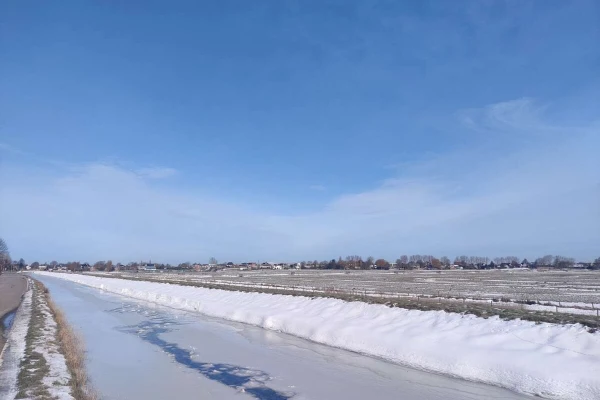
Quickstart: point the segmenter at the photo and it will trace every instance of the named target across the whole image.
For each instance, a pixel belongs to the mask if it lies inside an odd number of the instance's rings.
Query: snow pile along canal
[[[153,302],[175,308],[199,312],[208,315],[279,331],[321,343],[383,358],[404,365],[504,387],[517,391],[554,399],[600,399],[600,333],[590,333],[580,325],[537,324],[521,320],[503,321],[496,317],[485,319],[473,316],[434,311],[407,310],[357,302],[346,302],[334,299],[236,292],[166,284],[67,274],[51,274],[53,276],[134,298]]]

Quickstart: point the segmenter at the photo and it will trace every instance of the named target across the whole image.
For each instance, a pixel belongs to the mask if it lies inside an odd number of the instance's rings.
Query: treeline
[[[393,262],[382,258],[376,259],[369,257],[365,259],[357,255],[325,261],[301,261],[301,267],[327,269],[388,269],[393,267],[401,269],[429,268],[436,269],[459,267],[464,269],[509,268],[530,267],[534,268],[543,267],[570,268],[576,265],[576,260],[570,257],[546,255],[531,262],[526,259],[520,259],[515,256],[496,257],[492,259],[488,257],[459,255],[452,262],[448,256],[437,257],[430,255],[403,255]],[[582,266],[594,269],[600,269],[600,257],[590,263],[578,263]]]
[[[336,259],[321,261],[303,261],[295,263],[282,263],[278,265],[306,269],[353,269],[360,270],[379,269],[386,270],[391,268],[404,269],[442,269],[457,268],[468,269],[523,268],[573,268],[577,263],[579,268],[600,269],[600,256],[592,262],[584,262],[576,263],[575,258],[548,255],[537,258],[533,262],[513,256],[497,257],[493,258],[477,256],[458,256],[452,260],[446,256],[437,257],[430,255],[402,255],[394,261],[371,257],[364,258],[356,255]],[[98,261],[92,264],[75,261],[64,263],[52,262],[41,264],[36,261],[28,265],[21,259],[10,264],[13,269],[23,269],[27,266],[31,269],[38,269],[42,266],[51,269],[65,269],[71,271],[84,271],[89,270],[109,272],[117,270],[137,270],[147,264],[145,263],[131,262],[127,264],[114,263],[110,260],[106,261]],[[209,265],[221,268],[240,267],[268,268],[272,264],[242,263],[238,264],[231,262],[217,264],[215,259],[211,258]],[[193,264],[188,262],[176,265],[166,264],[151,264],[158,270],[187,270],[201,264]]]

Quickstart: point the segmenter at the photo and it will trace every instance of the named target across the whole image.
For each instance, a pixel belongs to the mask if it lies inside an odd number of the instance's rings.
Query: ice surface
[[[487,319],[438,311],[423,312],[355,302],[351,303],[333,299],[235,292],[165,284],[66,274],[53,274],[53,276],[134,298],[224,319],[246,323],[290,334],[316,342],[371,355],[416,368],[501,386],[517,391],[555,399],[600,399],[600,335],[588,333],[584,327],[576,325],[537,324],[521,320],[503,321],[496,317]]]

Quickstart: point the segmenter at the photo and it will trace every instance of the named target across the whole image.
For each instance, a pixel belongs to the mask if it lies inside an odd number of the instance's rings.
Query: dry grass
[[[26,399],[34,396],[35,399],[44,400],[51,400],[51,395],[44,386],[43,379],[49,372],[49,367],[43,355],[34,350],[35,346],[34,342],[40,337],[44,324],[43,317],[40,310],[39,299],[36,295],[36,291],[41,289],[35,285],[32,289],[34,293],[32,297],[31,312],[31,317],[25,340],[25,353],[20,365],[20,370],[17,378],[19,390],[15,398],[18,399]]]
[[[57,324],[57,336],[62,354],[65,356],[67,366],[72,376],[71,384],[72,392],[72,396],[77,400],[98,400],[99,396],[91,387],[85,366],[85,349],[82,340],[71,327],[68,323],[64,314],[53,301],[50,296],[48,290],[44,286],[44,292],[49,307]]]

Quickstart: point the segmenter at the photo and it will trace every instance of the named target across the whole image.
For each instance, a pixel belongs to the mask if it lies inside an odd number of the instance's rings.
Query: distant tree
[[[561,256],[556,256],[554,260],[554,266],[558,268],[568,268],[573,266],[575,262],[576,261],[572,258]]]
[[[55,268],[57,267],[58,263],[57,261],[51,261],[49,265],[50,267],[54,269]]]
[[[449,266],[450,264],[450,259],[446,256],[442,256],[440,259],[441,264],[444,266]]]
[[[507,256],[506,258],[505,256],[506,263],[512,264],[510,265],[512,266],[517,266],[519,265],[519,261],[518,257],[514,256]]]
[[[74,272],[76,271],[80,271],[81,269],[81,264],[78,262],[68,262],[66,265],[67,270]]]
[[[379,269],[386,269],[386,270],[390,268],[390,264],[384,259],[380,259],[382,258],[375,260],[375,264],[378,270]]]
[[[218,264],[218,262],[216,258],[215,257],[211,257],[209,260],[209,264],[213,264],[214,265]]]
[[[434,257],[431,261],[431,264],[433,268],[440,269],[442,268],[442,263],[439,259],[435,258]]]
[[[92,267],[93,270],[98,271],[104,271],[105,267],[105,262],[103,261],[97,261]]]
[[[24,269],[26,266],[25,260],[22,258],[20,258],[18,264],[19,269]]]
[[[362,265],[362,269],[370,269],[375,262],[375,261],[374,257],[370,256],[364,261],[366,262]]]
[[[600,257],[596,258],[592,264],[595,269],[600,269]]]
[[[551,255],[545,255],[545,256],[538,258],[535,263],[537,267],[538,266],[552,266],[554,263],[554,257]]]
[[[111,260],[108,260],[105,264],[104,269],[106,272],[110,272],[114,270],[113,263]]]
[[[454,264],[459,265],[463,267],[466,267],[468,264],[468,259],[470,258],[464,255],[462,256],[455,257]]]
[[[529,261],[525,258],[525,259],[522,260],[521,265],[530,265]]]
[[[0,238],[0,272],[4,271],[11,263],[11,260],[9,251],[8,246],[4,240],[4,239]]]
[[[362,263],[363,263],[362,257],[357,255],[352,255],[354,256],[350,256],[346,257],[346,264],[347,268],[358,269],[362,267]]]

